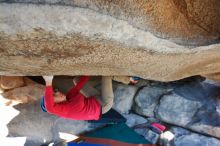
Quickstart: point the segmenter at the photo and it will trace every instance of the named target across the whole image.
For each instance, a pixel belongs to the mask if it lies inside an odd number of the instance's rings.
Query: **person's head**
[[[54,93],[54,101],[57,103],[61,102],[66,101],[66,96],[62,93],[60,91],[56,90]]]
[[[55,103],[59,103],[65,101],[66,101],[66,96],[62,93],[58,91],[55,91],[54,94],[54,101]],[[45,107],[44,95],[41,99],[40,103],[41,109],[45,112],[47,112],[46,105]]]

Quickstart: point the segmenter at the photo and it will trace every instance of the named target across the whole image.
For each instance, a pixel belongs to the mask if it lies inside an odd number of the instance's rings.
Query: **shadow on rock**
[[[80,133],[83,132],[88,129],[88,123],[84,121],[78,121],[63,119],[57,117],[41,111],[40,106],[40,102],[39,100],[32,103],[24,104],[20,104],[13,107],[17,110],[20,111],[19,115],[18,115],[9,122],[7,126],[8,128],[8,137],[27,137],[25,145],[41,145],[52,142],[60,141],[59,134],[59,132],[63,132],[75,135]]]

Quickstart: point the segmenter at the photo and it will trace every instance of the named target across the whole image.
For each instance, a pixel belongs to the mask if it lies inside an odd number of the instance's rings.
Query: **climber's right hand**
[[[53,77],[55,76],[43,76],[44,79],[47,86],[48,86],[52,85]]]

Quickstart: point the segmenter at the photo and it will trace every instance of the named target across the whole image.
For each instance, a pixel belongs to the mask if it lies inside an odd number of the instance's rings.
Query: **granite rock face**
[[[134,86],[129,86],[121,84],[120,85],[119,83],[114,91],[114,103],[113,108],[119,112],[119,113],[124,114],[128,114],[132,106],[133,102],[134,95],[136,94],[137,88]]]
[[[25,85],[25,83],[23,79],[23,77],[11,76],[1,76],[0,79],[1,80],[0,83],[1,88],[6,89],[14,89],[12,88],[20,87]]]
[[[0,115],[6,119],[10,118],[2,115],[3,114],[9,114],[14,110],[19,111],[19,112],[16,116],[11,119],[9,123],[4,125],[7,129],[8,131],[8,135],[6,139],[10,138],[19,137],[24,137],[26,138],[25,143],[25,145],[31,145],[35,146],[45,144],[47,144],[52,141],[54,142],[62,140],[61,139],[59,135],[60,132],[65,133],[76,135],[89,129],[88,126],[89,126],[88,122],[84,121],[79,121],[69,120],[57,117],[49,114],[42,111],[41,110],[39,106],[40,102],[41,101],[37,100],[31,103],[19,104],[12,107],[5,107],[8,109],[3,113],[2,111]],[[12,143],[11,141],[12,145],[17,145],[19,144]],[[3,131],[1,131],[0,133],[1,135]],[[2,107],[1,110],[3,110]]]
[[[219,107],[220,99],[220,92],[219,94],[220,85],[210,84],[204,81],[192,80],[192,81],[176,83],[168,83],[164,89],[169,88],[170,91],[165,94],[155,94],[155,96],[151,96],[154,94],[141,94],[144,93],[160,93],[160,89],[156,88],[152,88],[146,87],[142,89],[144,91],[140,91],[135,98],[134,110],[138,113],[145,116],[153,116],[159,119],[164,122],[184,127],[200,133],[207,134],[216,137],[220,137],[219,129],[220,117]]]
[[[2,0],[5,2],[28,3],[58,5],[63,5],[76,7],[80,7],[93,10],[102,14],[109,15],[122,20],[126,21],[133,26],[150,32],[161,38],[168,39],[178,43],[196,45],[211,43],[219,40],[220,34],[220,10],[219,12],[220,2],[217,0],[198,0],[194,1],[186,0],[166,0],[154,1],[152,0],[148,1],[140,0],[136,1],[132,0],[110,1],[94,0],[81,1],[77,0],[54,0],[56,1],[50,0]]]
[[[136,132],[141,135],[146,139],[152,143],[152,144],[156,144],[159,139],[159,134],[157,134],[157,133],[152,131],[152,130],[146,128],[144,129],[135,129],[135,133]]]
[[[3,96],[11,100],[18,101],[16,102],[22,103],[26,103],[33,102],[40,99],[43,96],[44,92],[44,86],[40,85],[36,85],[38,84],[34,85],[30,85],[18,88],[2,93]]]
[[[149,121],[145,118],[143,118],[143,117],[136,114],[132,114],[134,113],[130,114],[123,114],[123,115],[126,119],[127,120],[126,123],[129,127],[133,127],[139,124],[142,124],[147,122]]]
[[[170,122],[183,126],[185,126],[189,123],[191,122],[191,121],[194,117],[198,109],[202,106],[199,101],[196,101],[188,100],[180,96],[175,94],[170,94],[172,95],[167,95],[163,97],[160,101],[160,103],[158,111],[158,115],[163,121]]]
[[[196,133],[191,132],[185,129],[177,127],[173,127],[169,130],[174,134],[175,138],[170,141],[163,141],[162,145],[167,146],[199,146],[209,146],[220,145],[220,140],[219,140],[215,138],[202,135],[200,135]]]
[[[149,86],[142,88],[138,93],[135,98],[134,103],[134,110],[138,113],[145,116],[154,117],[156,107],[158,106],[159,102],[161,97],[168,92],[168,90],[166,86]]]
[[[94,75],[136,75],[148,79],[164,81],[172,81],[195,75],[211,75],[220,72],[220,68],[219,19],[219,6],[220,2],[216,0],[181,1],[174,0],[154,1],[101,1],[97,0],[91,1],[82,1],[70,0],[62,1],[58,0],[54,1],[46,0],[3,0],[0,4],[0,75],[43,75],[47,74],[60,75],[81,75],[85,74]]]

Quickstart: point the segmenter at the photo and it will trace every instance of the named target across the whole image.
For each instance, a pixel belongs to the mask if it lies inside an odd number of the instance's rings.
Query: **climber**
[[[65,95],[59,92],[54,92],[52,86],[52,84],[53,76],[43,76],[44,80],[45,80],[46,84],[45,94],[41,101],[41,107],[44,111],[64,118],[78,120],[99,120],[101,116],[101,114],[108,112],[111,108],[113,104],[113,96],[114,98],[112,87],[112,77],[107,76],[103,76],[102,79],[102,87],[101,97],[100,99],[100,95],[94,96],[87,96],[81,92],[81,90],[84,86],[90,77],[86,76],[79,77],[81,78],[73,81],[75,85],[72,89],[70,89],[68,93]],[[54,102],[58,100],[59,103]]]

